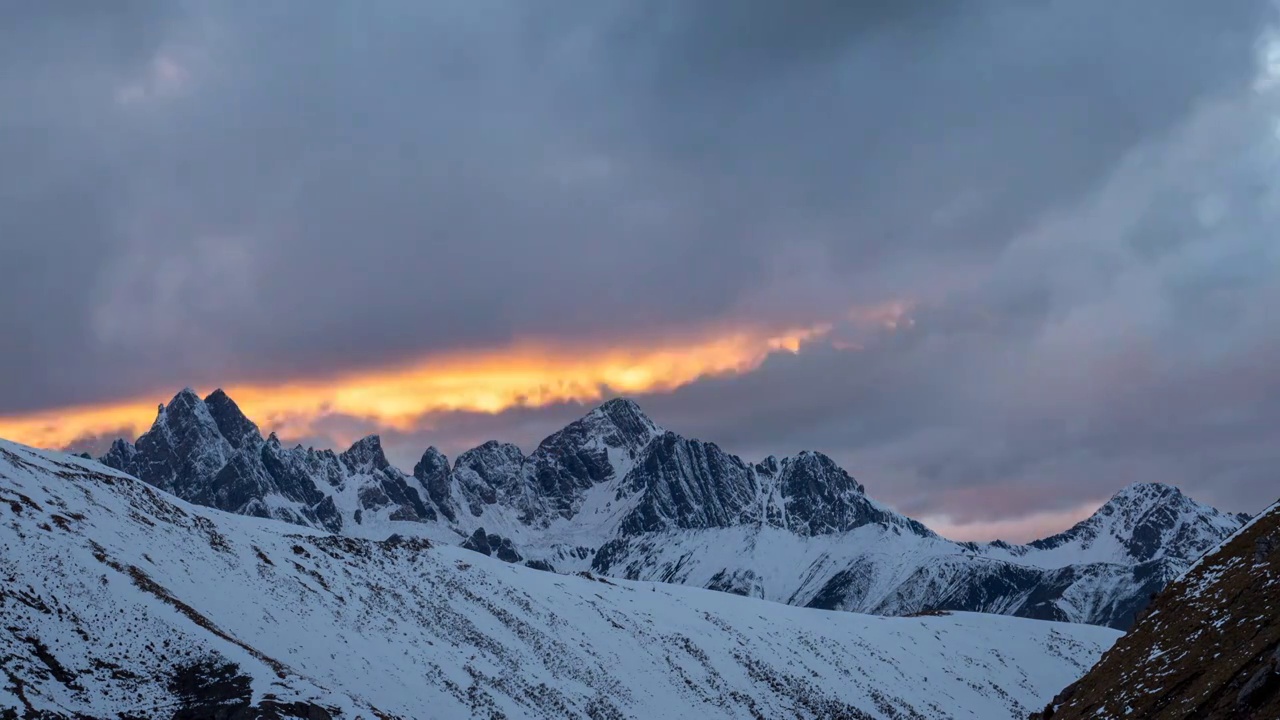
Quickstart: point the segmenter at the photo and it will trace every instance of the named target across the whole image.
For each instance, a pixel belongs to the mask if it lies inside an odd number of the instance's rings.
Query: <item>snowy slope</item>
[[[549,574],[418,539],[362,540],[194,506],[91,461],[0,442],[0,668],[0,706],[70,715],[164,717],[179,707],[257,704],[263,717],[594,717],[1021,718],[1087,669],[1119,634],[1108,629],[985,615],[891,618],[819,611],[684,587]]]

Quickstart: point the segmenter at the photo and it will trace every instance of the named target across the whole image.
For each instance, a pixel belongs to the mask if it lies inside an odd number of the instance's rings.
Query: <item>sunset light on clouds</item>
[[[442,412],[499,413],[517,407],[537,407],[566,402],[592,403],[614,395],[632,395],[670,392],[703,378],[747,373],[759,367],[772,353],[799,353],[805,345],[830,336],[835,326],[826,322],[787,328],[740,327],[679,334],[669,338],[602,345],[529,340],[490,350],[436,354],[402,366],[272,383],[226,383],[225,389],[251,418],[288,441],[315,433],[314,421],[325,416],[342,415],[371,421],[375,426],[408,432],[418,426],[423,416]],[[89,406],[61,408],[25,415],[0,416],[0,436],[41,447],[68,447],[85,438],[116,432],[130,439],[145,430],[154,419],[158,400],[168,399],[168,390],[158,390],[155,396]],[[849,324],[854,328],[892,330],[903,320],[908,304],[896,302],[848,311]]]

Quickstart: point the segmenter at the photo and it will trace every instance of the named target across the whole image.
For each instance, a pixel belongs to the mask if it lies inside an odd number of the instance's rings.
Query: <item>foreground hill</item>
[[[395,532],[455,544],[506,560],[569,573],[587,571],[621,578],[686,584],[805,606],[903,616],[935,609],[985,612],[1126,628],[1151,596],[1246,520],[1200,504],[1170,486],[1148,484],[1126,487],[1092,517],[1063,534],[1026,545],[955,543],[870,498],[864,487],[824,454],[812,452],[750,463],[714,445],[661,429],[628,399],[610,400],[552,435],[527,456],[515,445],[489,441],[450,460],[430,447],[409,475],[389,464],[377,436],[366,437],[344,452],[285,446],[274,435],[264,436],[225,393],[217,390],[204,399],[185,389],[160,408],[154,426],[134,443],[119,440],[100,461],[188,501],[244,515],[277,519],[346,536],[377,539]]]
[[[1090,673],[1059,695],[1039,717],[1043,720],[1134,717],[1154,719],[1217,718],[1236,720],[1273,720],[1280,717],[1280,507],[1278,503],[1253,521],[1160,594],[1130,633],[1124,636]]]
[[[881,718],[955,717],[988,720],[1023,716],[1087,669],[1118,636],[1110,629],[986,615],[887,618],[805,609],[697,589],[541,572],[417,538],[359,539],[194,506],[95,462],[0,442],[0,705],[13,717],[278,717]]]

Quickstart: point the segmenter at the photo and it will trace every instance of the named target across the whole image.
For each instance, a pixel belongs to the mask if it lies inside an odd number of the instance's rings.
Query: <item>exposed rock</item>
[[[1280,717],[1280,620],[1280,557],[1268,547],[1280,531],[1280,506],[1279,502],[1158,594],[1149,611],[1081,680],[1066,689],[1037,717],[1070,720],[1101,717],[1186,718],[1265,720]]]
[[[451,480],[448,459],[433,446],[427,449],[413,470],[413,476],[423,488],[429,500],[446,520],[454,523],[457,519],[457,507],[451,495]]]
[[[511,540],[494,534],[487,534],[483,528],[478,528],[467,540],[462,543],[463,548],[488,556],[495,556],[504,562],[517,563],[523,560],[522,556],[517,552]]]

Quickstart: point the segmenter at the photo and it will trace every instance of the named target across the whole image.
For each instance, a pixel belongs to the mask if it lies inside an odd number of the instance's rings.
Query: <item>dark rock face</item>
[[[754,572],[749,570],[736,572],[722,570],[712,577],[706,588],[713,590],[744,596],[763,598],[764,594],[761,584],[762,580]]]
[[[413,469],[413,476],[425,490],[429,500],[438,510],[440,515],[451,522],[457,521],[457,508],[451,496],[450,467],[447,458],[433,446],[428,448]]]
[[[100,461],[191,502],[241,514],[269,518],[340,532],[345,522],[331,493],[357,482],[358,514],[389,509],[388,519],[423,522],[436,520],[435,510],[425,503],[405,476],[388,463],[377,435],[362,439],[341,455],[297,447],[286,450],[274,435],[264,440],[258,429],[220,389],[202,400],[189,389],[179,392],[167,406],[161,406],[153,427],[133,444],[118,440]]]
[[[582,491],[615,478],[614,459],[627,464],[634,463],[641,452],[661,431],[631,400],[615,399],[605,403],[588,414],[545,439],[528,459],[530,480],[548,515],[572,518],[580,507]]]
[[[756,500],[756,487],[751,469],[742,460],[723,451],[715,444],[685,439],[669,431],[649,444],[637,467],[624,479],[626,492],[644,494],[641,502],[621,525],[621,533],[634,534],[679,528],[726,527],[736,523],[742,514]]]
[[[244,415],[236,404],[220,388],[205,398],[204,403],[221,434],[234,449],[241,450],[254,447],[261,442],[261,434],[258,427]]]
[[[771,458],[757,467],[757,471],[767,482],[771,479],[774,488],[764,522],[803,535],[810,536],[843,532],[869,524],[897,525],[917,535],[930,538],[934,534],[917,521],[910,520],[875,503],[866,496],[864,488],[825,454],[804,451],[795,457],[778,460]]]
[[[520,448],[512,444],[489,441],[478,447],[463,453],[456,459],[453,474],[469,510],[476,518],[483,514],[484,506],[497,504],[501,500],[505,505],[527,511],[527,501],[522,480],[522,468],[524,464],[524,456]]]
[[[625,478],[623,492],[642,494],[642,499],[620,527],[623,534],[632,535],[672,529],[724,528],[744,524],[769,524],[804,536],[844,532],[872,523],[896,525],[927,538],[933,535],[926,527],[879,506],[865,496],[863,487],[828,457],[820,453],[809,452],[780,460],[771,457],[753,466],[709,443],[684,438],[667,432],[651,442],[639,457],[639,462]]]
[[[489,556],[495,556],[504,562],[515,563],[521,562],[523,558],[516,550],[511,540],[494,534],[487,534],[483,528],[478,528],[460,547]]]
[[[251,678],[240,673],[239,665],[217,658],[210,658],[199,662],[187,664],[175,668],[169,680],[170,689],[178,699],[179,705],[172,715],[172,720],[332,720],[333,716],[330,710],[313,703],[282,703],[267,699],[257,704],[252,703]]]

